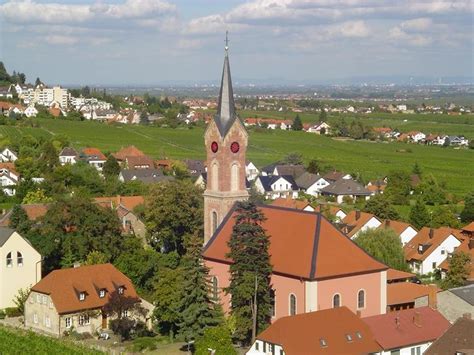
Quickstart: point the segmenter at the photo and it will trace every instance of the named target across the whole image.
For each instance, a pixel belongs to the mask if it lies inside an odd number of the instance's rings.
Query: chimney
[[[421,316],[420,312],[416,311],[415,312],[413,318],[413,322],[417,327],[421,327]]]
[[[390,227],[390,220],[387,219],[385,222],[385,227]]]
[[[428,285],[428,306],[431,308],[436,310],[437,308],[437,295],[438,289],[436,285],[435,284],[432,284]]]
[[[361,214],[360,210],[356,210],[356,212],[355,219],[358,220],[360,219],[361,215]]]
[[[434,229],[432,228],[430,228],[429,233],[429,237],[431,240],[434,236]]]

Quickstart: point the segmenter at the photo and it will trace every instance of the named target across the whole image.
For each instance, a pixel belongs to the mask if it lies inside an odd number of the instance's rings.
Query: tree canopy
[[[400,217],[399,213],[395,210],[391,204],[391,199],[383,194],[377,194],[369,199],[366,203],[364,209],[365,212],[371,213],[382,219],[398,220]]]

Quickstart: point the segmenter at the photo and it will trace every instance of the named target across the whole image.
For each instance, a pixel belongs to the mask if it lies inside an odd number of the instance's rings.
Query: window
[[[105,296],[105,289],[101,289],[99,292],[99,296],[100,298],[104,298]]]
[[[325,339],[324,338],[320,338],[319,340],[321,348],[322,347],[327,347],[327,343]]]
[[[446,250],[444,249],[441,250],[441,255],[444,255],[446,252]]]
[[[6,257],[6,266],[10,268],[13,266],[12,258],[12,254],[13,253],[9,252]]]
[[[124,288],[125,287],[121,286],[119,287],[118,288],[118,294],[122,295],[124,292]]]
[[[78,322],[80,326],[86,325],[90,324],[90,319],[88,314],[82,314],[84,315],[80,315],[79,318]]]
[[[294,294],[290,294],[289,301],[290,301],[289,310],[289,315],[296,315],[297,309],[297,300],[295,295]]]
[[[239,168],[237,164],[232,164],[231,169],[231,191],[237,191],[239,187]]]
[[[211,280],[211,295],[212,301],[217,302],[219,298],[218,289],[218,281],[217,277],[213,276]]]
[[[436,262],[432,262],[432,268],[435,269],[436,267]]]
[[[346,334],[345,336],[347,341],[350,342],[352,342],[352,336],[350,334]]]
[[[122,312],[122,316],[123,318],[127,318],[128,316],[128,310],[123,310]]]
[[[333,297],[333,308],[336,308],[341,306],[341,298],[340,294],[335,294]]]
[[[362,334],[361,333],[357,331],[356,333],[355,333],[357,338],[360,339],[362,339]]]
[[[255,350],[259,351],[259,341],[256,341],[255,344]]]
[[[45,306],[47,303],[47,297],[48,296],[44,295],[42,297],[42,302]]]
[[[212,229],[211,234],[214,234],[216,231],[218,227],[218,219],[217,212],[215,211],[213,211],[211,215],[212,223]]]
[[[263,352],[266,353],[266,350],[267,346],[266,348],[267,343],[265,342],[263,342]]]
[[[85,292],[80,292],[79,296],[79,300],[81,301],[85,300]]]
[[[36,294],[36,301],[37,303],[41,303],[41,295],[40,294]]]
[[[364,290],[360,290],[358,293],[358,308],[361,309],[365,308],[365,292]]]
[[[66,317],[65,320],[65,326],[66,328],[70,328],[72,325],[72,321],[71,317]]]
[[[21,267],[22,265],[23,267],[23,258],[21,252],[18,252],[17,250],[17,265]]]
[[[398,350],[393,350],[389,353],[392,355],[400,355],[400,349],[396,349]]]
[[[271,309],[271,313],[270,313],[272,317],[274,317],[276,316],[275,299],[275,290],[271,288],[270,293]]]
[[[35,314],[33,316],[33,321],[36,325],[38,322],[38,316],[39,315]]]
[[[411,348],[411,355],[421,355],[421,347],[419,346],[417,347],[415,347]]]
[[[49,316],[46,316],[45,319],[45,326],[49,328],[51,327],[51,322]]]

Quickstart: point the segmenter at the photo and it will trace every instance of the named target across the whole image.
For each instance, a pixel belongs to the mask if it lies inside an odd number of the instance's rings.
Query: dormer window
[[[106,293],[106,290],[105,289],[101,289],[99,292],[99,296],[100,298],[104,298]]]
[[[85,292],[80,292],[79,295],[79,299],[80,301],[84,301],[86,297],[86,296]]]
[[[123,286],[119,286],[118,289],[118,294],[122,295],[124,292],[124,287]]]

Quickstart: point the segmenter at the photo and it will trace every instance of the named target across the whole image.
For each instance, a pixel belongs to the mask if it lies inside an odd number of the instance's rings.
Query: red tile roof
[[[135,147],[135,146],[132,145],[127,147],[122,148],[117,152],[112,155],[118,160],[123,161],[128,157],[134,157],[143,156],[145,155],[142,151]]]
[[[261,206],[260,208],[266,218],[262,225],[270,239],[270,253],[273,272],[304,279],[318,279],[331,278],[354,274],[375,272],[388,269],[385,265],[374,259],[343,234],[323,216],[319,213],[310,212],[273,206]],[[233,262],[225,256],[229,251],[228,245],[234,224],[235,213],[232,209],[207,245],[203,253],[204,258],[225,263]]]
[[[342,307],[300,314],[294,316],[282,317],[257,336],[257,339],[270,343],[282,346],[285,353],[289,355],[296,354],[362,354],[379,352],[382,349],[376,341],[370,329],[365,322],[353,313],[346,307]],[[351,337],[350,341],[346,339],[347,334]],[[325,341],[325,346],[322,346],[321,341]]]
[[[352,211],[347,214],[347,216],[343,218],[342,222],[347,225],[351,227],[348,233],[347,232],[347,236],[351,237],[359,231],[370,219],[374,218],[379,219],[374,215],[369,213],[358,211]],[[357,218],[358,213],[359,217]]]
[[[286,197],[288,198],[278,198],[273,201],[272,201],[271,205],[280,207],[284,207],[297,209],[302,210],[307,207],[312,205],[306,200],[301,200],[293,199],[290,197]]]
[[[84,148],[82,151],[84,155],[89,156],[97,157],[97,159],[102,160],[106,160],[107,158],[105,156],[99,149],[90,147],[88,148]]]
[[[387,284],[387,305],[391,306],[394,305],[398,305],[415,302],[415,299],[420,297],[429,296],[430,288],[434,286],[418,284],[409,282],[399,282],[397,283],[393,283]]]
[[[105,197],[98,197],[94,198],[95,202],[105,207],[113,208],[117,208],[121,205],[130,211],[132,211],[135,207],[144,203],[144,196],[123,196],[117,195],[119,196]]]
[[[393,281],[397,280],[410,279],[416,276],[415,275],[415,274],[394,269],[391,268],[387,270],[387,281]]]
[[[462,237],[459,230],[446,227],[442,227],[435,229],[431,229],[427,227],[423,227],[404,247],[405,257],[407,261],[412,260],[424,260],[429,255],[444,241],[451,235],[455,236],[457,238],[461,241]],[[420,254],[418,251],[419,244],[427,246],[424,252]],[[430,238],[430,230],[432,235]]]
[[[18,171],[17,171],[14,163],[10,162],[0,162],[0,169],[4,169],[8,170],[12,173],[17,176],[19,176],[19,175]]]
[[[474,221],[472,222],[471,223],[467,225],[462,228],[462,231],[470,232],[474,232]]]
[[[392,220],[384,220],[382,224],[379,228],[389,228],[393,230],[397,235],[401,235],[404,231],[410,227],[417,231],[416,228],[415,228],[408,223],[400,221]]]
[[[147,156],[130,156],[126,157],[126,162],[129,169],[133,169],[140,168],[146,166],[150,168],[154,168],[154,163],[153,159]]]
[[[441,355],[463,353],[461,354],[470,355],[474,354],[474,319],[464,318],[458,318],[454,324],[442,335],[425,351],[424,355]]]
[[[450,324],[448,320],[442,316],[439,312],[428,307],[420,307],[364,318],[362,319],[369,327],[374,335],[377,342],[386,350],[393,349],[397,349],[408,346],[434,341],[444,333],[449,328]]]
[[[107,303],[111,294],[117,290],[120,286],[124,287],[124,296],[139,299],[132,283],[128,278],[111,264],[100,264],[98,265],[82,266],[77,268],[61,269],[53,271],[31,288],[34,291],[50,295],[56,309],[59,314],[65,314],[74,312],[101,308]],[[100,299],[99,294],[100,289],[106,289],[107,292],[106,297]],[[79,301],[79,292],[86,292],[85,300]]]

